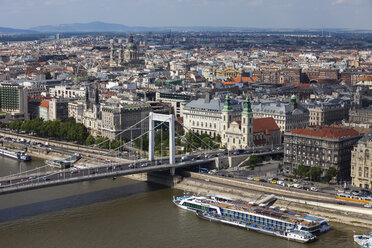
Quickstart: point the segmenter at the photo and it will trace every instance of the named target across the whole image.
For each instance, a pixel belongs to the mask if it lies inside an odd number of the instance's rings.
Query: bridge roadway
[[[27,177],[9,178],[3,177],[1,181],[0,191],[0,195],[35,189],[59,185],[106,178],[135,174],[169,170],[173,168],[181,168],[196,165],[206,164],[214,161],[214,158],[204,158],[198,160],[179,162],[175,164],[167,164],[143,166],[139,165],[139,168],[131,168],[131,163],[111,163],[107,165],[92,168],[78,169],[68,169],[46,173],[29,175]]]

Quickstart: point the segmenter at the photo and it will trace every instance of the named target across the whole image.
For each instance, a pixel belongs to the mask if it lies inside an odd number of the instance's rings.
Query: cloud
[[[359,0],[336,0],[332,2],[332,5],[337,5],[344,4],[348,3],[346,4],[355,4],[357,5],[361,3],[361,1]]]
[[[252,0],[248,2],[248,5],[251,6],[257,6],[262,5],[264,1],[262,0]]]
[[[45,0],[43,3],[43,5],[48,6],[58,6],[67,5],[79,2],[81,0],[66,0],[62,1],[58,0]]]

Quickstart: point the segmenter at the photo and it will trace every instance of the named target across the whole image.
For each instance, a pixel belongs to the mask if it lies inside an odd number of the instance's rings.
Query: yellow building
[[[237,70],[232,66],[229,66],[224,69],[222,70],[217,70],[216,72],[216,76],[221,77],[241,77],[242,73],[241,71]]]

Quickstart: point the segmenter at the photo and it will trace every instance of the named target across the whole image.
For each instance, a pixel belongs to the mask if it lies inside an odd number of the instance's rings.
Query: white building
[[[75,122],[81,123],[84,111],[84,104],[83,102],[79,102],[75,101],[76,102],[72,102],[68,103],[68,116],[73,118],[77,121]]]
[[[156,100],[159,101],[171,104],[173,111],[176,117],[182,117],[183,115],[183,111],[185,106],[191,99],[191,95],[187,94],[180,93],[166,92],[156,92]]]
[[[75,98],[84,97],[85,93],[84,89],[82,88],[74,88],[70,86],[55,86],[54,88],[50,88],[49,91],[51,97],[73,98]]]
[[[211,137],[215,137],[222,132],[222,111],[224,104],[225,100],[217,99],[211,99],[208,95],[205,99],[201,98],[190,102],[185,105],[183,111],[184,121],[184,125],[187,131],[191,130],[200,134],[205,133],[211,136]],[[230,103],[233,110],[230,116],[231,121],[240,120],[240,113],[242,110],[242,103],[235,100],[230,100]]]
[[[252,103],[252,109],[254,118],[259,118],[272,117],[280,128],[281,132],[289,131],[296,128],[304,127],[309,125],[309,112],[303,105],[296,102],[296,96],[292,95],[290,103],[284,103],[277,101],[264,102]]]

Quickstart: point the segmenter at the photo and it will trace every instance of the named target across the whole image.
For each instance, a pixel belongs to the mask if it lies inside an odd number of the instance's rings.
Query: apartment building
[[[356,131],[350,128],[345,128],[321,126],[321,127],[298,128],[284,134],[284,173],[290,175],[294,175],[299,165],[301,164],[312,167],[316,166],[322,168],[324,176],[329,167],[335,167],[338,171],[340,179],[346,180],[350,178],[351,151],[355,145],[362,136]]]
[[[352,185],[358,187],[366,189],[372,189],[372,133],[367,134],[361,139],[359,141],[352,151],[351,162],[351,171]]]

